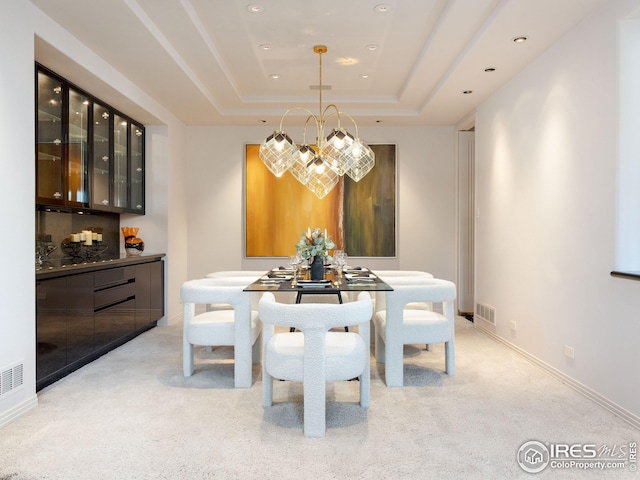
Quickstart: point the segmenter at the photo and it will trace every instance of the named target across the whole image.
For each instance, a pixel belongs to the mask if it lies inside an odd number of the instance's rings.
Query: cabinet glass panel
[[[111,115],[110,110],[106,107],[94,102],[93,113],[93,162],[92,205],[108,207],[111,205],[111,187],[110,169],[111,171],[109,134]]]
[[[55,204],[64,202],[63,193],[63,164],[62,160],[63,138],[63,124],[62,120],[63,104],[63,87],[62,82],[39,71],[38,78],[37,122],[38,120],[37,157],[37,197],[54,201]]]
[[[128,149],[127,145],[128,123],[126,119],[116,114],[114,117],[114,179],[113,183],[114,193],[114,207],[125,208],[128,206],[127,200],[127,187],[128,163],[127,158]]]
[[[67,199],[70,202],[80,203],[84,204],[88,202],[87,193],[88,158],[88,125],[90,101],[88,97],[70,88],[69,93],[69,123],[68,144]]]
[[[139,125],[131,124],[131,150],[130,154],[131,166],[131,195],[130,210],[140,212],[144,211],[144,164],[143,160],[144,136],[143,128]]]

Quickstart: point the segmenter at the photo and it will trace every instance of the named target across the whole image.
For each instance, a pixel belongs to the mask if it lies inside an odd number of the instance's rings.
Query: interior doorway
[[[458,242],[457,261],[458,314],[467,317],[474,313],[474,229],[475,195],[474,191],[475,143],[475,133],[472,129],[458,132],[458,203]]]

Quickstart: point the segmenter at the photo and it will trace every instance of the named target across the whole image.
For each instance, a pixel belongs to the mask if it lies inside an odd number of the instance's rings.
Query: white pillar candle
[[[92,238],[93,240],[92,232],[90,231],[83,231],[85,237],[85,241],[84,244],[88,246],[92,245]]]
[[[100,242],[104,239],[101,237],[103,237],[101,233],[98,233],[97,236],[97,241]]]

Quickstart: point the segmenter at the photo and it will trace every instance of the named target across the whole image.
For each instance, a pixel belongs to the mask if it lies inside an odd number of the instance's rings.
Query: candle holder
[[[84,261],[99,258],[108,248],[108,243],[101,241],[93,241],[90,245],[85,242],[73,241],[69,238],[65,238],[62,243],[61,246],[62,251],[68,256],[74,259],[78,259]]]

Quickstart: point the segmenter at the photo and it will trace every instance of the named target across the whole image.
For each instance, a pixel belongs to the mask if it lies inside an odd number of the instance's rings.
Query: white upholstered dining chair
[[[324,437],[326,430],[326,382],[359,378],[360,406],[369,407],[370,393],[370,366],[369,325],[372,313],[372,300],[367,292],[360,292],[357,301],[343,304],[284,304],[276,302],[272,293],[265,293],[259,303],[259,313],[263,326],[263,363],[262,368],[263,390],[263,407],[270,407],[273,403],[273,379],[303,382],[304,398],[304,436],[309,437]],[[351,332],[329,331],[331,328],[358,325],[358,333]],[[299,332],[274,333],[274,326],[295,327]]]
[[[263,275],[265,271],[238,270],[240,271],[219,271],[211,272],[205,275],[205,278],[218,278],[233,279],[232,281],[236,281],[246,283],[247,286],[252,283]],[[231,305],[217,303],[219,304],[210,304],[206,306],[207,310],[232,309]],[[260,296],[252,295],[252,308],[257,311],[257,302]]]
[[[187,281],[181,286],[181,296],[183,303],[183,373],[185,377],[192,376],[194,369],[194,345],[208,346],[232,346],[234,357],[234,384],[236,388],[249,388],[252,383],[252,363],[260,363],[261,344],[260,340],[261,326],[256,309],[252,309],[252,294],[242,291],[249,284],[244,277],[227,277],[225,278],[206,278]],[[231,306],[228,308],[208,310],[201,313],[196,313],[196,305],[222,304]]]
[[[373,272],[384,281],[387,283],[392,283],[394,279],[400,277],[405,278],[409,281],[415,277],[420,278],[426,277],[429,278],[433,278],[432,274],[424,271],[408,270],[374,270]],[[432,304],[425,302],[413,302],[406,305],[405,308],[416,309],[423,309],[432,310]],[[384,299],[384,292],[378,292],[375,302],[378,302],[378,298],[383,297]],[[384,305],[384,300],[381,301]]]
[[[394,291],[385,292],[384,305],[377,304],[373,320],[375,327],[375,352],[376,360],[385,365],[385,382],[387,386],[402,386],[404,363],[403,353],[404,345],[413,344],[428,344],[445,343],[446,374],[455,375],[455,360],[454,303],[456,296],[456,287],[452,282],[428,277],[390,277],[386,280]],[[406,308],[407,304],[418,303],[441,304],[442,312],[417,308]]]

